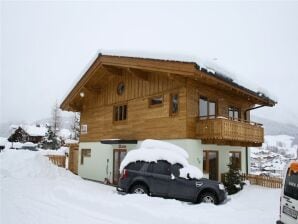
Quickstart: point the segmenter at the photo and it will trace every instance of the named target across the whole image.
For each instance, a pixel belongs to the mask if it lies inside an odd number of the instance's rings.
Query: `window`
[[[175,177],[179,177],[180,173],[180,169],[184,167],[180,164],[176,163],[177,164],[172,165],[172,172]]]
[[[119,95],[123,95],[123,94],[125,90],[125,86],[123,82],[120,82],[117,87],[117,94]]]
[[[232,119],[236,120],[240,119],[240,109],[235,107],[229,107],[229,112],[228,110],[229,116],[229,118]]]
[[[128,165],[127,166],[125,169],[133,170],[138,171],[142,168],[145,163],[146,162],[140,161],[135,161],[137,162],[133,162]]]
[[[82,124],[81,127],[81,134],[87,134],[87,124]]]
[[[288,169],[286,179],[285,178],[284,194],[289,197],[294,198],[296,200],[298,200],[298,173],[293,171],[294,170]]]
[[[149,107],[155,107],[162,106],[163,104],[163,96],[157,96],[149,98]]]
[[[117,105],[119,106],[115,106],[114,109],[114,119],[112,120],[117,121],[122,121],[127,120],[127,105]]]
[[[230,152],[229,155],[230,164],[235,168],[241,170],[241,152]]]
[[[87,157],[91,157],[91,149],[81,149],[81,165],[85,164],[84,163],[84,158]]]
[[[199,102],[199,113],[200,119],[204,119],[211,118],[211,119],[216,117],[216,102],[208,100],[206,97],[200,97]]]
[[[171,116],[176,115],[178,114],[179,110],[179,94],[177,93],[173,94],[171,94],[170,97],[170,114]]]
[[[157,163],[153,162],[150,163],[148,168],[148,172],[151,172],[157,174],[166,175],[170,176],[171,174],[171,164],[166,161],[158,161]]]

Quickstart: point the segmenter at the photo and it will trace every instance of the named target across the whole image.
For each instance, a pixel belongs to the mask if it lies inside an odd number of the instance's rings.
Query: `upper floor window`
[[[149,99],[149,107],[155,107],[162,106],[163,104],[163,96],[155,96],[150,98]]]
[[[208,100],[206,97],[200,97],[199,104],[199,115],[201,119],[214,118],[216,117],[216,102]]]
[[[229,118],[236,120],[240,119],[240,109],[235,107],[229,107],[229,112],[228,110],[229,116]]]
[[[179,110],[179,94],[177,93],[173,93],[175,94],[171,94],[170,97],[170,114],[171,116],[176,115],[178,114]]]
[[[126,104],[124,105],[120,105],[114,106],[114,116],[113,120],[116,121],[122,121],[127,120],[127,106]]]

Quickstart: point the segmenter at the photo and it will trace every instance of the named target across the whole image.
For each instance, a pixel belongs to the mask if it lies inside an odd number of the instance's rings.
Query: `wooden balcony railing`
[[[243,146],[261,146],[264,140],[264,130],[261,124],[253,122],[237,120],[233,120],[223,117],[218,117],[211,119],[201,119],[197,122],[196,131],[197,137],[202,140],[202,144],[216,144],[220,145]]]

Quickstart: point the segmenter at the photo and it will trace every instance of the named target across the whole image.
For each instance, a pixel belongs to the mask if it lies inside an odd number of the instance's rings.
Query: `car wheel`
[[[131,193],[138,194],[148,194],[148,190],[146,186],[138,184],[136,185],[134,185],[131,189]]]
[[[209,192],[207,192],[203,193],[200,197],[200,202],[207,203],[217,204],[218,202],[216,197],[213,193]]]

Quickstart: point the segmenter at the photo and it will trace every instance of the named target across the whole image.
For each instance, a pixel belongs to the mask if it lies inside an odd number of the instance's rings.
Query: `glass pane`
[[[231,107],[229,107],[229,118],[233,118],[234,114],[233,116],[233,108]]]
[[[211,118],[215,118],[216,112],[215,114],[216,106],[215,102],[209,102],[209,117]]]
[[[127,105],[124,105],[123,108],[123,120],[126,120],[127,116]]]
[[[174,94],[176,95],[172,95],[172,108],[170,109],[172,109],[171,113],[174,114],[178,113],[178,94]]]
[[[287,196],[295,199],[298,200],[298,173],[295,173],[289,169],[288,168],[287,176],[285,181],[284,194]]]
[[[163,103],[163,97],[161,96],[157,96],[159,97],[154,97],[150,99],[150,105],[158,105]]]
[[[234,114],[234,119],[238,119],[239,117],[239,113],[237,109],[235,109]]]
[[[217,157],[217,153],[215,152],[208,152],[209,168],[209,179],[214,180],[218,180],[218,168]]]
[[[208,104],[206,100],[202,98],[200,98],[199,103],[199,113],[200,117],[206,117],[208,114],[207,115],[208,111],[208,107],[207,109]]]

